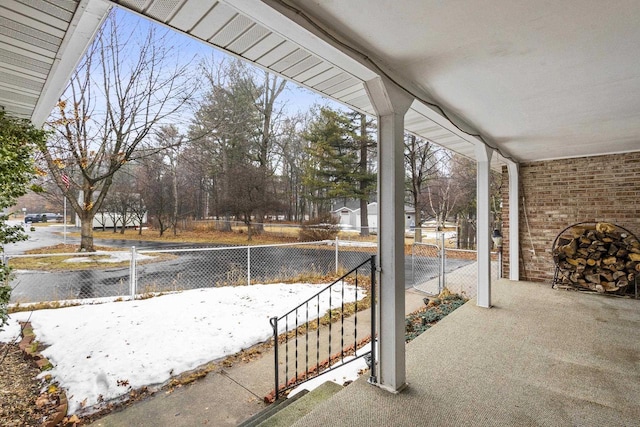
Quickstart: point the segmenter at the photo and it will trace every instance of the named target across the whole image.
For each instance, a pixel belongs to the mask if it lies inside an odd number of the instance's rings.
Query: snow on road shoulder
[[[204,363],[230,355],[268,339],[272,333],[269,318],[283,313],[316,293],[327,285],[295,284],[274,284],[192,290],[150,299],[77,306],[59,309],[34,311],[30,318],[37,340],[49,346],[42,352],[55,366],[50,372],[67,391],[70,415],[86,407],[121,396],[136,388],[164,383],[172,376],[196,368]],[[27,320],[29,312],[11,314],[12,325],[18,320]],[[345,301],[354,301],[356,288],[350,286],[345,294]],[[332,304],[335,308],[341,304],[340,292],[332,295]],[[320,302],[320,314],[329,308],[328,297]]]

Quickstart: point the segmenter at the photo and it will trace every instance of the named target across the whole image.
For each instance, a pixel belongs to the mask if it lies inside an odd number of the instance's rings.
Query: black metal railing
[[[278,399],[282,394],[307,381],[363,357],[370,359],[368,363],[370,368],[375,366],[374,340],[370,339],[375,336],[375,274],[376,266],[375,255],[366,260],[323,289],[282,316],[269,319],[273,330],[275,362],[274,366],[275,378],[274,400]],[[363,322],[366,315],[370,320],[370,328],[364,332],[362,327],[358,331],[358,321]],[[361,347],[371,340],[371,351],[355,353]],[[370,369],[369,382],[376,383],[374,369]],[[359,313],[369,303],[370,310]],[[334,333],[339,327],[339,334]],[[280,382],[284,376],[284,384]],[[348,360],[344,358],[354,356]]]

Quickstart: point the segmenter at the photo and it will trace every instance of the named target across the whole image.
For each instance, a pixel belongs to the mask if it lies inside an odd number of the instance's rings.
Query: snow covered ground
[[[269,318],[284,313],[327,285],[295,284],[271,284],[194,290],[142,300],[111,302],[12,314],[9,325],[0,334],[0,341],[8,342],[19,336],[19,321],[31,320],[38,341],[49,346],[42,352],[55,366],[50,372],[67,392],[71,414],[104,400],[114,399],[136,388],[164,383],[171,377],[267,340],[272,334]],[[345,294],[345,301],[354,301],[356,289],[351,286]],[[333,307],[341,305],[341,294],[337,292],[332,295]],[[324,313],[329,308],[327,296],[320,304],[320,312]],[[338,376],[354,375],[338,372]]]
[[[92,257],[86,256],[74,256],[68,259],[63,262],[72,263],[93,262],[114,263],[126,262],[131,261],[132,256],[130,251],[112,252],[108,252],[98,251],[93,254]],[[136,261],[141,261],[153,259],[156,257],[138,253],[136,256]],[[98,257],[94,256],[98,255]]]

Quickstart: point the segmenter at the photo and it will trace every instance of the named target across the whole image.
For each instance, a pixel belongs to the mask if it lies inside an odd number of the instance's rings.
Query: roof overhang
[[[240,0],[214,1],[192,0],[72,0],[26,4],[18,0],[7,0],[0,5],[0,27],[7,36],[0,43],[0,105],[15,114],[42,124],[63,90],[74,69],[113,3],[284,77],[363,113],[375,114],[363,83],[383,74],[416,97],[405,118],[406,130],[473,159],[476,144],[485,143],[497,149],[494,167],[510,157],[517,162],[605,154],[640,150],[639,98],[640,88],[640,29],[633,18],[640,15],[640,4],[631,0],[609,5],[596,1],[535,2],[493,1],[490,6],[470,2],[462,8],[456,2],[380,1],[319,2],[312,0]]]
[[[0,30],[4,34],[0,43],[0,106],[15,116],[31,119],[36,126],[41,126],[44,122],[67,85],[72,74],[112,5],[107,2],[99,0],[63,0],[52,3],[38,2],[20,2],[16,0],[4,0],[0,6]]]

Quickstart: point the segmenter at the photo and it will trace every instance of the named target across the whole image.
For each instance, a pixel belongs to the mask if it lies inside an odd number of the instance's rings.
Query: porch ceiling
[[[421,97],[432,100],[459,117],[487,139],[522,161],[581,156],[640,150],[640,25],[640,2],[633,0],[606,2],[595,0],[560,1],[494,0],[490,2],[425,0],[354,0],[350,1],[286,0],[359,51],[371,58],[395,78],[411,86]]]
[[[4,0],[0,6],[0,105],[10,112],[43,122],[111,4],[116,4],[143,15],[281,75],[358,110],[374,113],[362,83],[384,72],[425,102],[415,101],[406,116],[406,129],[471,158],[478,134],[504,154],[523,161],[582,156],[640,150],[640,97],[640,27],[634,24],[640,14],[640,2],[620,0],[613,5],[594,0],[565,2],[493,0],[490,7],[477,2],[405,0],[331,2],[310,0],[236,0],[232,1],[170,0]]]

